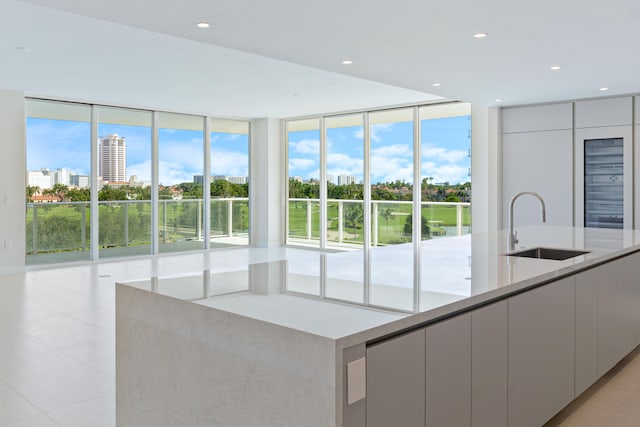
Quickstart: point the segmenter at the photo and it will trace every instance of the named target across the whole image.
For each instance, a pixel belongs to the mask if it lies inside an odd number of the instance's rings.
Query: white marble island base
[[[118,427],[201,426],[241,426],[245,427],[288,426],[330,427],[336,425],[336,399],[341,399],[341,390],[336,389],[336,352],[333,340],[323,337],[251,319],[127,286],[117,286],[117,297],[117,423]]]

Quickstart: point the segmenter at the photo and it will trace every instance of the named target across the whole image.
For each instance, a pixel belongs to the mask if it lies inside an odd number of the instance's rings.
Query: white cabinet
[[[502,205],[503,227],[507,225],[508,205],[511,198],[520,191],[536,191],[545,199],[547,210],[547,222],[552,225],[573,225],[572,201],[573,181],[573,172],[571,167],[573,160],[573,111],[571,103],[563,103],[529,107],[507,108],[502,111]],[[535,199],[523,198],[517,202],[515,209],[516,225],[540,224],[540,209]]]
[[[368,347],[366,353],[366,417],[367,427],[387,427],[392,426],[415,427],[425,427],[425,333],[424,328]]]
[[[589,270],[576,275],[575,310],[576,321],[575,352],[575,397],[579,396],[599,378],[598,371],[598,279],[596,270]]]
[[[534,290],[509,298],[508,335],[508,422],[509,427],[539,427],[537,412],[538,402],[538,389],[537,385],[538,369],[537,357],[539,346],[538,307],[538,293]]]
[[[582,128],[630,125],[633,121],[632,97],[622,97],[620,98],[608,98],[585,101],[579,101],[575,103],[575,125],[576,129]]]
[[[637,253],[600,266],[596,269],[598,284],[598,375],[602,376],[639,344],[640,307],[638,303],[640,299],[640,264],[640,257]]]
[[[573,125],[573,107],[571,103],[561,103],[557,104],[551,104],[531,106],[504,108],[502,111],[503,133],[521,133],[567,129],[571,129]]]
[[[475,310],[471,314],[472,320],[471,355],[472,378],[471,383],[472,423],[472,427],[507,427],[507,372],[508,300],[503,300]]]
[[[426,327],[426,427],[471,427],[471,313],[467,313]],[[405,425],[400,423],[388,425]]]
[[[562,225],[571,226],[573,221],[572,196],[573,172],[571,166],[573,157],[573,134],[571,130],[558,130],[523,133],[503,134],[503,180],[502,184],[503,204],[503,227],[507,226],[509,200],[517,193],[523,191],[534,191],[539,193],[545,201],[547,212],[547,223],[551,225]],[[517,222],[515,226],[541,223],[540,203],[534,198],[525,197],[518,200],[515,206],[514,213]]]
[[[509,399],[508,404],[508,421],[510,427],[541,426],[574,398],[574,356],[575,318],[574,311],[575,277],[569,277],[513,297],[509,299],[508,368]]]
[[[574,309],[575,293],[575,277],[569,277],[542,287],[538,288],[539,300],[538,322],[540,330],[539,335],[540,341],[538,357],[539,387],[538,391],[539,407],[539,423],[542,425],[573,400],[574,396],[575,371],[574,367],[575,355],[575,313]]]
[[[598,376],[602,376],[614,366],[620,359],[622,355],[619,336],[620,315],[619,310],[620,305],[618,271],[616,263],[612,262],[601,266],[596,269],[598,284]]]

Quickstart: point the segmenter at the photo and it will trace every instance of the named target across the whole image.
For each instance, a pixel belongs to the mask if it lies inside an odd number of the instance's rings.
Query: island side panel
[[[332,340],[244,317],[118,284],[116,290],[116,415],[118,427],[207,426],[234,426],[333,427],[336,421],[335,344]]]

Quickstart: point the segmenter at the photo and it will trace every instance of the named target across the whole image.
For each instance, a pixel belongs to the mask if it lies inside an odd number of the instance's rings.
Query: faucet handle
[[[518,237],[518,232],[516,229],[513,234],[513,244],[515,249],[515,245],[519,242]]]

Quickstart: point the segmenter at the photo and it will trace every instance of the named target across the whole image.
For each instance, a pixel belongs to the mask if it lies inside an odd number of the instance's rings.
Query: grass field
[[[378,244],[385,244],[405,243],[411,240],[411,236],[405,233],[405,225],[411,215],[411,203],[380,203],[378,209]],[[319,239],[320,219],[320,209],[319,202],[295,201],[289,201],[289,237],[307,239],[307,208],[311,206],[311,239]],[[449,235],[451,227],[456,227],[457,205],[424,205],[422,209],[422,217],[429,227],[432,235]],[[361,217],[354,221],[349,221],[344,218],[346,212],[356,206],[361,209],[363,202],[343,201],[343,242],[363,243],[363,221]],[[338,218],[339,202],[329,200],[327,210],[327,232],[329,241],[338,241],[339,223]],[[470,226],[470,211],[468,206],[462,206],[462,226]]]
[[[87,251],[90,247],[90,230],[91,216],[88,202],[77,203],[30,204],[26,209],[27,255],[65,251]],[[101,248],[150,246],[151,242],[151,202],[101,202],[99,206],[99,244]],[[159,212],[160,243],[167,244],[202,238],[202,203],[196,200],[161,202]],[[228,235],[228,218],[229,206],[226,200],[212,200],[211,225],[211,236]],[[249,225],[249,211],[248,200],[239,200],[232,203],[232,228],[234,234],[247,234]],[[36,217],[35,229],[33,224],[34,213]]]

